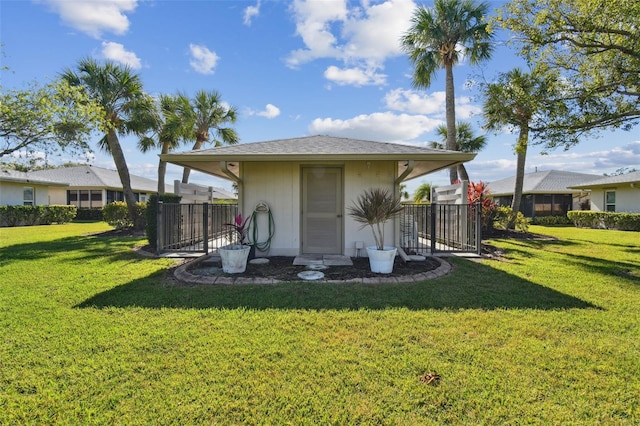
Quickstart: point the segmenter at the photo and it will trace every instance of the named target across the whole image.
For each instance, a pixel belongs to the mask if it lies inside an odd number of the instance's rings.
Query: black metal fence
[[[400,245],[407,254],[434,254],[438,252],[448,252],[475,253],[480,254],[481,248],[481,209],[480,204],[405,204],[405,208],[400,218],[401,226]]]
[[[233,229],[225,224],[233,223],[238,211],[238,204],[172,204],[159,202],[158,206],[157,253],[175,252],[190,253],[208,253],[213,249],[229,244],[234,240]]]
[[[447,205],[443,204],[406,204],[400,216],[400,245],[407,254],[434,254],[440,252],[467,252],[480,254],[481,246],[481,211],[480,204]],[[206,253],[232,242],[234,237],[231,227],[225,225],[233,222],[238,212],[238,204],[173,204],[158,202],[158,235],[157,247],[158,253],[174,252],[191,253]]]

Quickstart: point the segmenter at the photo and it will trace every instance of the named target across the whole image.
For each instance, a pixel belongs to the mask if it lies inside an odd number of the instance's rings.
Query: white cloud
[[[133,69],[140,69],[142,66],[141,61],[134,52],[127,51],[122,44],[117,43],[113,42],[102,42],[102,56],[107,59],[115,61],[129,66]]]
[[[257,4],[254,6],[249,6],[245,8],[243,21],[245,25],[250,26],[252,23],[252,19],[255,17],[259,16],[261,3],[260,0],[258,0]]]
[[[363,76],[369,76],[366,84],[385,84],[385,75],[378,73],[388,58],[401,54],[400,37],[409,27],[411,18],[415,5],[412,0],[389,0],[373,5],[365,0],[358,6],[350,7],[345,0],[322,1],[308,0],[295,0],[291,8],[296,22],[296,34],[301,37],[305,47],[290,52],[286,62],[289,67],[296,68],[307,62],[322,58],[334,58],[344,65],[342,70],[336,66],[329,67],[324,76],[339,84],[348,84],[363,85]]]
[[[383,113],[364,114],[346,120],[327,118],[318,118],[312,121],[308,131],[313,134],[327,134],[372,140],[391,141],[404,141],[414,139],[425,133],[433,130],[439,125],[443,123],[441,120],[433,119],[423,115],[396,114],[392,112],[381,112]]]
[[[192,58],[189,63],[196,72],[203,74],[213,74],[218,60],[219,58],[215,52],[210,51],[207,47],[202,45],[190,44],[189,47],[190,54]]]
[[[383,84],[386,80],[386,75],[382,74],[376,73],[374,69],[347,68],[341,69],[332,65],[327,68],[324,73],[324,77],[328,80],[340,85],[352,85],[357,87],[367,85],[376,85]]]
[[[120,35],[124,34],[128,31],[130,23],[126,14],[134,11],[137,5],[137,0],[93,0],[95,1],[83,0],[72,1],[66,0],[41,0],[41,2],[46,4],[56,13],[60,16],[64,23],[94,38],[100,38],[103,32],[109,32]]]
[[[263,111],[259,111],[249,110],[246,112],[250,115],[255,115],[263,117],[270,119],[272,119],[279,116],[281,112],[279,108],[276,106],[272,104],[267,104],[264,110]]]
[[[412,90],[399,89],[395,89],[388,92],[385,96],[384,100],[387,107],[396,111],[419,114],[433,114],[439,117],[445,117],[446,97],[445,92],[435,92],[429,93]],[[482,109],[477,105],[472,104],[472,99],[468,97],[457,97],[455,101],[456,115],[456,119],[467,119],[482,112]]]

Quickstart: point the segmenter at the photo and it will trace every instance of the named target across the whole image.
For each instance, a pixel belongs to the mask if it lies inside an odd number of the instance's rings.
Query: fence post
[[[436,251],[436,240],[437,236],[436,227],[436,216],[437,204],[432,202],[430,212],[430,218],[431,236],[430,240],[431,248],[430,246],[431,255],[434,255]]]
[[[156,255],[159,255],[161,252],[161,247],[164,247],[164,231],[163,214],[163,203],[158,196],[156,199]]]
[[[479,256],[482,252],[482,224],[483,226],[482,219],[482,196],[477,203],[476,214],[476,242],[477,246],[476,249]]]
[[[208,210],[209,204],[205,202],[203,204],[203,234],[204,234],[203,238],[204,250],[205,254],[209,253],[208,239],[209,235],[209,222],[208,218],[209,214],[209,208]]]

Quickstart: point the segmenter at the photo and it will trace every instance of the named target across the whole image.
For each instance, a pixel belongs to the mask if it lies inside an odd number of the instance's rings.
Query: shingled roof
[[[33,172],[23,172],[9,169],[5,170],[4,169],[0,171],[0,181],[12,182],[21,183],[28,183],[40,185],[53,186],[68,186],[67,183],[39,176],[35,176]]]
[[[237,174],[238,168],[237,162],[248,161],[266,162],[285,161],[338,161],[361,160],[367,161],[398,160],[400,172],[404,171],[408,160],[414,160],[414,169],[405,179],[410,179],[464,162],[472,160],[476,154],[427,148],[396,143],[380,142],[320,135],[313,136],[248,143],[217,147],[209,149],[161,155],[162,160],[228,179],[220,162],[227,162],[226,166],[232,173]]]
[[[564,193],[578,193],[582,191],[570,188],[573,186],[599,177],[596,175],[555,170],[548,170],[525,174],[523,184],[523,194],[541,194]],[[487,186],[491,196],[511,195],[514,191],[515,183],[515,176],[489,183]]]
[[[93,188],[103,188],[117,190],[122,190],[122,184],[117,171],[88,165],[80,165],[82,166],[64,167],[30,172],[31,176],[44,179],[49,179],[65,183],[72,187]],[[157,182],[153,180],[134,175],[130,175],[132,190],[142,192],[157,192]],[[166,188],[171,192],[173,191],[171,185]]]
[[[588,181],[584,181],[579,184],[572,186],[573,188],[584,189],[589,189],[597,187],[603,187],[628,184],[630,185],[632,184],[640,186],[640,171],[632,172],[620,175],[604,177],[600,177],[597,179]]]

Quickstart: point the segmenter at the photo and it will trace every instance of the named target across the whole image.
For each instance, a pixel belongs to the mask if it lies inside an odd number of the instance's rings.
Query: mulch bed
[[[305,266],[293,265],[294,257],[274,256],[269,258],[269,263],[257,265],[248,263],[245,273],[235,274],[225,274],[221,269],[220,261],[193,262],[186,270],[195,275],[212,276],[224,276],[229,277],[234,276],[246,278],[270,278],[280,281],[301,281],[297,273],[310,270]],[[441,265],[439,261],[429,257],[424,261],[403,262],[400,258],[396,257],[393,272],[389,274],[383,274],[371,273],[368,258],[352,258],[353,266],[328,266],[327,269],[321,270],[326,280],[347,280],[360,278],[389,277],[400,277],[434,270]]]

